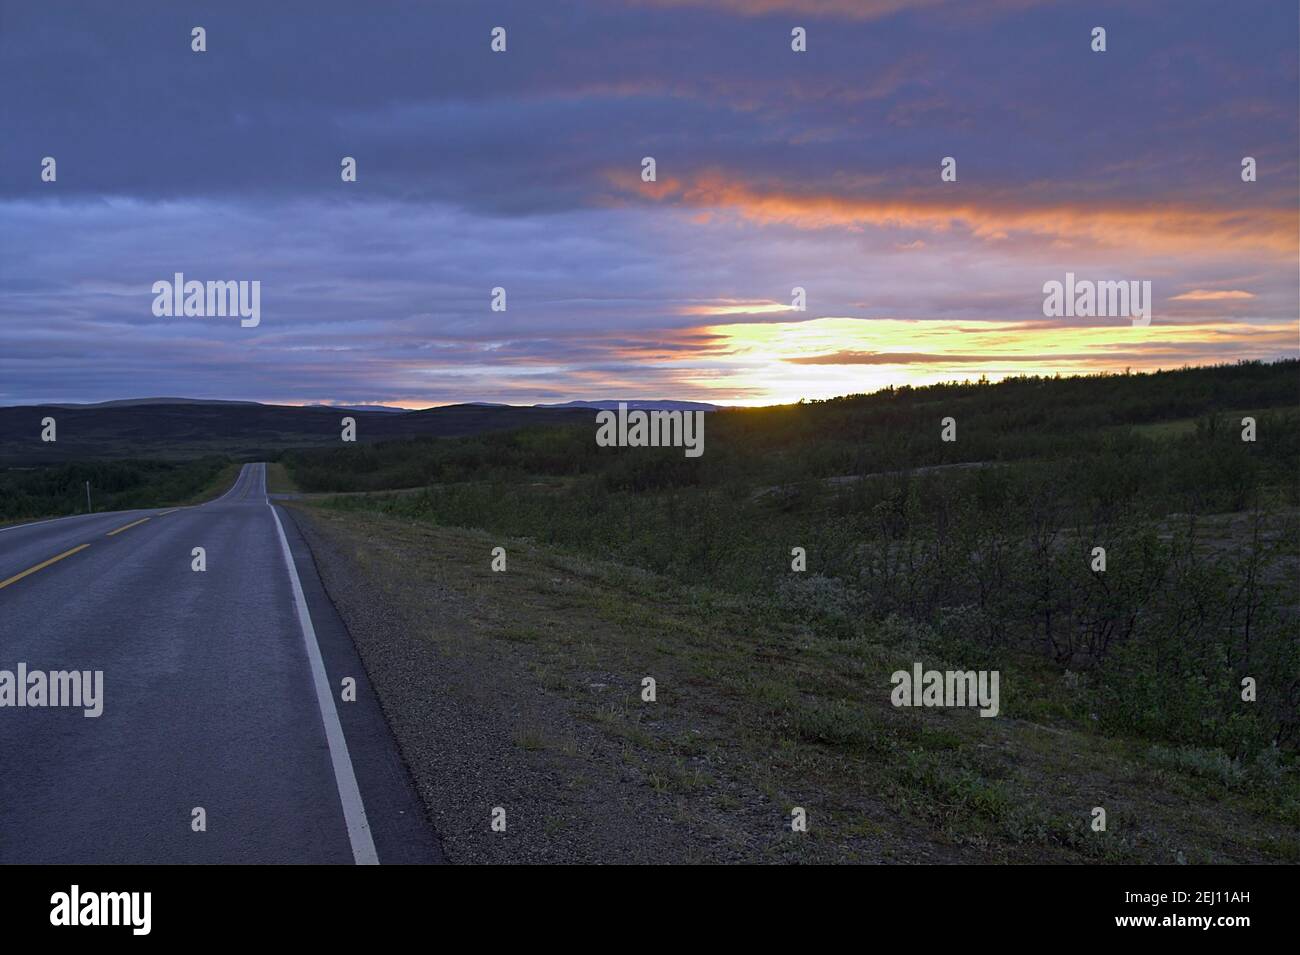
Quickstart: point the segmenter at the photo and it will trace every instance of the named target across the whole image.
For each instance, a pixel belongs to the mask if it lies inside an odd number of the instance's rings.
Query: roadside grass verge
[[[179,503],[185,506],[192,506],[204,503],[217,498],[228,491],[239,475],[242,465],[237,462],[228,462],[219,470],[203,488],[181,502],[168,502],[167,506],[173,503]]]
[[[529,540],[440,525],[429,518],[382,514],[383,498],[346,498],[301,506],[320,529],[344,543],[378,594],[398,575],[418,600],[463,602],[466,633],[423,637],[466,646],[500,642],[526,663],[532,682],[509,690],[575,713],[616,748],[631,780],[655,793],[696,830],[710,833],[730,854],[758,860],[1101,862],[1294,862],[1298,856],[1296,772],[1282,765],[1223,768],[1221,757],[1094,731],[1084,694],[1038,656],[1014,653],[1001,659],[1003,715],[985,720],[970,710],[896,709],[889,704],[889,674],[921,660],[927,669],[969,668],[969,656],[933,632],[895,619],[846,634],[759,596],[688,584],[646,570]],[[525,727],[516,744],[536,756],[565,746]],[[809,832],[791,833],[789,814],[796,805],[808,811]],[[491,549],[506,547],[508,571],[490,571]],[[1107,830],[1097,834],[1089,826],[1096,805],[1107,811]],[[656,702],[642,701],[643,678],[656,679]],[[589,755],[569,750],[564,758],[583,760]]]
[[[0,523],[10,524],[86,513],[86,481],[90,482],[91,502],[94,512],[192,505],[216,497],[228,489],[240,467],[227,457],[214,456],[184,461],[97,461],[0,470]]]
[[[267,493],[277,494],[282,493],[298,493],[300,489],[282,462],[276,461],[267,463],[266,470]]]

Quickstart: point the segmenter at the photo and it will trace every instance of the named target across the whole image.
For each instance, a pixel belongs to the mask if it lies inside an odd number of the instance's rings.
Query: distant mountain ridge
[[[391,413],[408,413],[411,409],[400,408],[390,406],[370,404],[337,404],[339,405],[317,403],[304,406],[310,408],[323,408],[333,410],[342,410]]]
[[[118,408],[165,405],[228,405],[300,408],[405,414],[420,410],[434,410],[433,408],[409,409],[378,404],[334,404],[314,403],[306,405],[284,405],[245,400],[188,398],[184,397],[143,397],[94,402],[55,402],[41,403],[45,407],[68,408]],[[620,404],[625,404],[629,410],[651,410],[716,411],[720,407],[710,403],[665,399],[603,399],[599,400],[576,400],[560,403],[541,403],[530,405],[516,405],[494,402],[468,402],[436,407],[508,408],[617,410]],[[29,404],[2,407],[34,407]]]
[[[617,410],[621,404],[625,404],[629,410],[660,410],[703,411],[710,412],[718,410],[718,406],[709,403],[661,399],[611,399],[607,400],[585,401],[578,400],[554,404],[534,404],[534,408],[564,409],[577,408],[596,410]]]
[[[183,404],[206,405],[256,405],[260,402],[241,400],[217,399],[199,399],[180,397],[145,397],[139,398],[120,399],[97,402],[69,402],[45,403],[45,406],[61,408],[114,408],[150,405],[174,405]]]

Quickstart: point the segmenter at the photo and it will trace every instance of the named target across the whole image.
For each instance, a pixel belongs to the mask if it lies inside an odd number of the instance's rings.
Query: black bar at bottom
[[[662,870],[601,877],[597,888],[580,873],[545,878],[544,890],[527,874],[490,877],[453,868],[189,867],[32,867],[8,867],[1,911],[6,939],[67,936],[84,943],[110,939],[214,942],[290,936],[296,941],[361,942],[464,927],[464,920],[519,932],[526,917],[539,937],[578,932],[583,938],[676,944],[673,925],[697,921],[690,938],[747,936],[772,919],[774,928],[825,930],[835,923],[858,934],[909,926],[927,939],[1070,940],[1103,936],[1202,938],[1228,943],[1261,929],[1273,936],[1297,924],[1295,870],[1282,867],[894,867],[772,875],[774,880],[746,884],[744,873],[733,873],[719,892],[690,888],[692,873],[661,880]]]

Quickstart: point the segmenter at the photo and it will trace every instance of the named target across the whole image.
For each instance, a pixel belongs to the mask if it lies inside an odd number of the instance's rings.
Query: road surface
[[[0,705],[0,863],[409,863],[442,861],[440,852],[349,636],[319,584],[312,558],[291,516],[267,500],[264,464],[248,464],[225,496],[201,506],[84,515],[0,529],[0,704],[7,670],[13,691],[21,663],[31,671],[103,671],[102,715],[87,718],[84,707],[14,706]],[[356,702],[342,700],[344,679],[356,680]],[[205,550],[206,571],[193,570],[195,547]],[[195,831],[200,808],[206,831]]]

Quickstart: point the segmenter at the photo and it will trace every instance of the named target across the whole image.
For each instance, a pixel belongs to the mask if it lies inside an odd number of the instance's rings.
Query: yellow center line
[[[147,517],[127,524],[105,534],[105,536],[112,536],[145,522],[151,518]]]
[[[0,589],[5,587],[56,562],[74,554],[90,546],[88,543],[77,546],[30,568],[1,582]]]
[[[174,512],[181,508],[177,507],[162,512],[155,516],[161,517]]]

